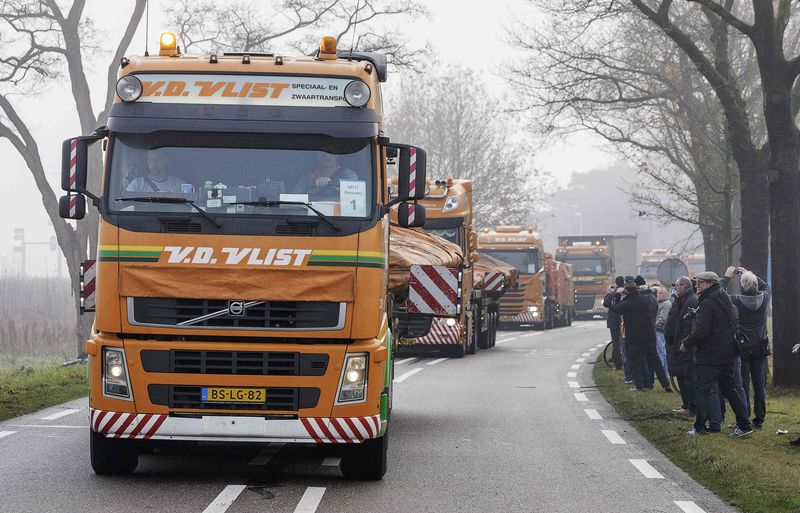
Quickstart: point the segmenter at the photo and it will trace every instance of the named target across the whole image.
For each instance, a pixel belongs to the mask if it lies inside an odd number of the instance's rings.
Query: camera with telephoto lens
[[[693,308],[689,307],[687,312],[683,317],[684,320],[689,320],[694,318],[696,314],[697,310],[697,308]]]

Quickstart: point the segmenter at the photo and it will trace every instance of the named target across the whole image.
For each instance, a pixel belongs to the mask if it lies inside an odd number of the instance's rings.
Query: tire
[[[479,349],[487,349],[491,347],[491,314],[487,313],[483,323],[479,323],[476,330],[477,334],[477,341]],[[482,324],[485,324],[487,329],[485,331],[481,331]]]
[[[449,357],[454,358],[463,358],[466,353],[466,344],[463,340],[461,344],[448,347],[446,351]]]
[[[613,355],[613,342],[609,342],[605,347],[603,353],[603,358],[605,365],[609,368],[614,368]]]
[[[498,313],[496,312],[491,313],[490,336],[491,340],[490,344],[492,348],[496,346],[498,326]]]
[[[382,437],[365,441],[363,444],[348,447],[348,451],[342,459],[340,468],[345,478],[350,480],[377,481],[382,479],[385,474],[387,469],[388,443],[388,429]]]
[[[106,438],[100,434],[95,432],[90,429],[90,457],[92,467],[96,475],[126,475],[134,472],[138,464],[138,451],[134,441]]]
[[[472,313],[471,318],[472,319],[467,321],[468,327],[464,330],[467,337],[466,346],[466,354],[473,355],[477,353],[476,321],[475,308],[474,310],[474,306],[471,310]]]

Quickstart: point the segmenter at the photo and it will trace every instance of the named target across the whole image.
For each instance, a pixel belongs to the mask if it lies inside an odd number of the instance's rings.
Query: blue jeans
[[[756,425],[762,425],[764,421],[766,413],[765,395],[766,367],[766,357],[762,357],[744,352],[741,356],[741,375],[745,404],[747,409],[748,415],[754,414],[753,423]],[[752,381],[753,391],[753,408],[751,413],[750,390],[750,385]]]
[[[664,333],[661,331],[656,331],[657,347],[657,352],[661,363],[667,376],[669,376],[669,372],[667,362],[666,347],[666,343]]]

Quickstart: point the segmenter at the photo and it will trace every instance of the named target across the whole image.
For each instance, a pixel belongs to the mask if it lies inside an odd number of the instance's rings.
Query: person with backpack
[[[740,274],[741,294],[730,294],[733,305],[737,308],[739,321],[738,340],[741,357],[741,372],[745,403],[748,415],[755,414],[752,422],[754,429],[762,429],[766,413],[766,366],[767,358],[770,354],[769,341],[767,334],[767,311],[771,296],[771,289],[767,283],[745,268],[732,266],[727,268],[725,275],[721,280],[720,288],[725,290],[734,274]],[[753,407],[751,411],[750,388],[751,381],[753,390]]]
[[[695,353],[694,357],[696,378],[696,417],[694,426],[687,434],[698,435],[707,431],[706,423],[708,419],[709,396],[714,383],[718,383],[721,394],[729,401],[736,417],[736,428],[730,436],[740,437],[752,434],[752,428],[743,399],[738,393],[734,369],[738,349],[736,345],[736,312],[729,296],[720,286],[720,280],[716,272],[706,271],[696,275],[698,295],[698,304],[690,334],[683,339],[679,349],[684,352],[694,349]]]

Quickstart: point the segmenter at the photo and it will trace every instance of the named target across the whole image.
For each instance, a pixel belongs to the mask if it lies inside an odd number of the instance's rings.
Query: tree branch
[[[754,27],[737,18],[734,14],[724,7],[713,0],[686,0],[691,3],[697,3],[717,15],[729,25],[735,28],[748,37],[753,37],[754,32]]]

